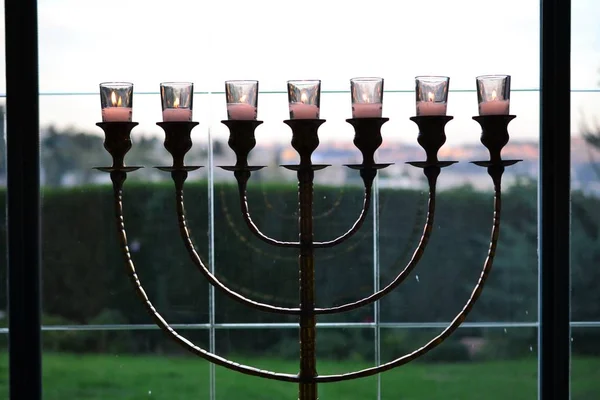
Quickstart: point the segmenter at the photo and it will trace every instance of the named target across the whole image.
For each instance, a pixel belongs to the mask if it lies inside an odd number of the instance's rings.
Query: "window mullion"
[[[570,398],[570,221],[570,72],[571,0],[541,0],[541,23],[540,142],[538,231],[539,235],[539,385],[538,397],[543,400]]]

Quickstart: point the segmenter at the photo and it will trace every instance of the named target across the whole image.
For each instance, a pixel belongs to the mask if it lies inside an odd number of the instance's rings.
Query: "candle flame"
[[[302,103],[307,103],[308,101],[308,95],[307,97],[306,92],[302,92],[301,94],[301,98],[300,99]]]
[[[240,103],[246,103],[247,96],[245,95],[247,94],[245,94],[241,96],[239,100]]]
[[[111,94],[111,106],[117,106],[119,105],[117,99],[117,97],[114,91],[112,91]],[[119,99],[120,101],[120,98]]]
[[[497,98],[497,94],[496,90],[494,90],[492,91],[491,100],[495,101]]]
[[[435,95],[431,92],[429,92],[428,95],[428,100],[429,102],[433,102],[435,99]]]
[[[179,99],[180,98],[176,97],[173,103],[173,108],[179,108]]]
[[[364,103],[369,103],[369,99],[366,93],[364,93],[363,92],[362,97]]]

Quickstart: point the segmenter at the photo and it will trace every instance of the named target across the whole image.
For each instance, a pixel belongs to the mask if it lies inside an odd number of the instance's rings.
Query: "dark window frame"
[[[39,103],[37,0],[5,0],[6,77],[7,93],[7,194],[8,246],[9,378],[10,398],[34,400],[42,399],[40,270],[40,252]],[[571,0],[540,0],[540,28],[541,46],[540,69],[540,136],[539,221],[539,384],[538,397],[543,400],[570,398],[570,267],[570,125],[570,78]]]

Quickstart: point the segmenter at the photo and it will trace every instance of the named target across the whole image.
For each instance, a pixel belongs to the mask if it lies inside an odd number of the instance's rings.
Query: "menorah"
[[[185,165],[184,158],[192,146],[191,132],[199,123],[191,121],[191,91],[179,90],[173,85],[161,87],[163,98],[164,121],[157,123],[165,132],[164,146],[173,158],[172,166],[156,167],[170,173],[175,185],[176,208],[180,234],[191,259],[210,284],[234,300],[256,310],[273,313],[296,316],[299,322],[299,374],[288,374],[259,369],[231,361],[205,350],[191,342],[170,326],[153,305],[142,286],[129,250],[123,212],[123,187],[128,173],[143,167],[125,165],[124,158],[132,146],[130,132],[138,124],[131,121],[131,92],[125,98],[125,102],[115,96],[119,88],[103,93],[103,114],[105,121],[97,124],[105,133],[104,146],[112,157],[112,166],[97,168],[109,173],[113,186],[118,234],[129,277],[148,312],[165,334],[188,351],[216,364],[244,374],[275,380],[298,383],[300,400],[317,400],[317,384],[345,381],[374,375],[406,364],[426,354],[441,344],[462,324],[480,296],[492,266],[499,236],[501,205],[501,180],[505,168],[521,160],[502,160],[500,151],[509,141],[508,124],[516,116],[508,115],[509,77],[477,77],[481,116],[472,117],[482,126],[481,142],[489,150],[490,160],[471,162],[486,169],[492,180],[494,191],[494,210],[489,250],[479,279],[465,305],[445,329],[422,347],[388,362],[358,371],[334,375],[317,374],[316,343],[317,316],[351,311],[378,301],[400,285],[416,267],[425,251],[433,229],[436,199],[436,183],[442,169],[458,162],[438,160],[438,151],[446,141],[445,126],[453,117],[445,115],[449,79],[417,79],[417,116],[409,118],[419,126],[418,142],[427,155],[425,161],[408,161],[411,166],[422,169],[429,185],[428,210],[421,238],[409,262],[387,286],[362,299],[326,308],[317,308],[315,296],[315,249],[334,248],[349,239],[361,229],[370,208],[373,184],[379,170],[392,164],[375,163],[375,153],[382,143],[381,128],[389,119],[380,117],[384,81],[352,81],[353,118],[345,120],[355,128],[354,144],[362,156],[362,163],[346,166],[358,171],[364,185],[364,201],[358,218],[346,233],[330,241],[315,241],[313,225],[313,195],[314,173],[329,166],[313,163],[310,158],[319,145],[318,129],[325,121],[318,116],[320,87],[310,83],[288,82],[291,119],[283,121],[292,131],[291,145],[299,155],[299,164],[281,166],[297,173],[298,189],[298,221],[299,241],[290,242],[277,240],[264,234],[251,218],[247,198],[247,186],[252,173],[264,167],[248,164],[249,154],[256,144],[255,129],[263,122],[256,119],[257,83],[252,84],[250,93],[246,89],[236,92],[233,88],[243,88],[244,84],[232,84],[227,89],[229,119],[221,122],[229,128],[229,145],[236,157],[235,165],[220,167],[232,172],[237,182],[242,216],[250,231],[259,239],[272,246],[293,249],[299,253],[299,307],[289,308],[255,301],[228,288],[206,266],[197,252],[187,226],[184,202],[184,186],[189,172],[201,167]],[[243,112],[251,104],[249,118],[243,118]],[[112,112],[126,118],[106,118]],[[105,103],[112,96],[113,111]],[[184,120],[172,120],[179,112]]]

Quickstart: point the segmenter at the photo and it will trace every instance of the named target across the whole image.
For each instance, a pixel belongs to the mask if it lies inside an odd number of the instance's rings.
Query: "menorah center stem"
[[[314,173],[312,166],[301,163],[301,167],[298,171],[299,227],[299,235],[300,249],[299,262],[300,332],[300,371],[299,375],[301,379],[299,391],[299,398],[305,400],[317,400],[317,387],[313,380],[317,375],[316,366],[316,319],[314,311],[315,307],[315,285],[313,213],[313,187]]]

